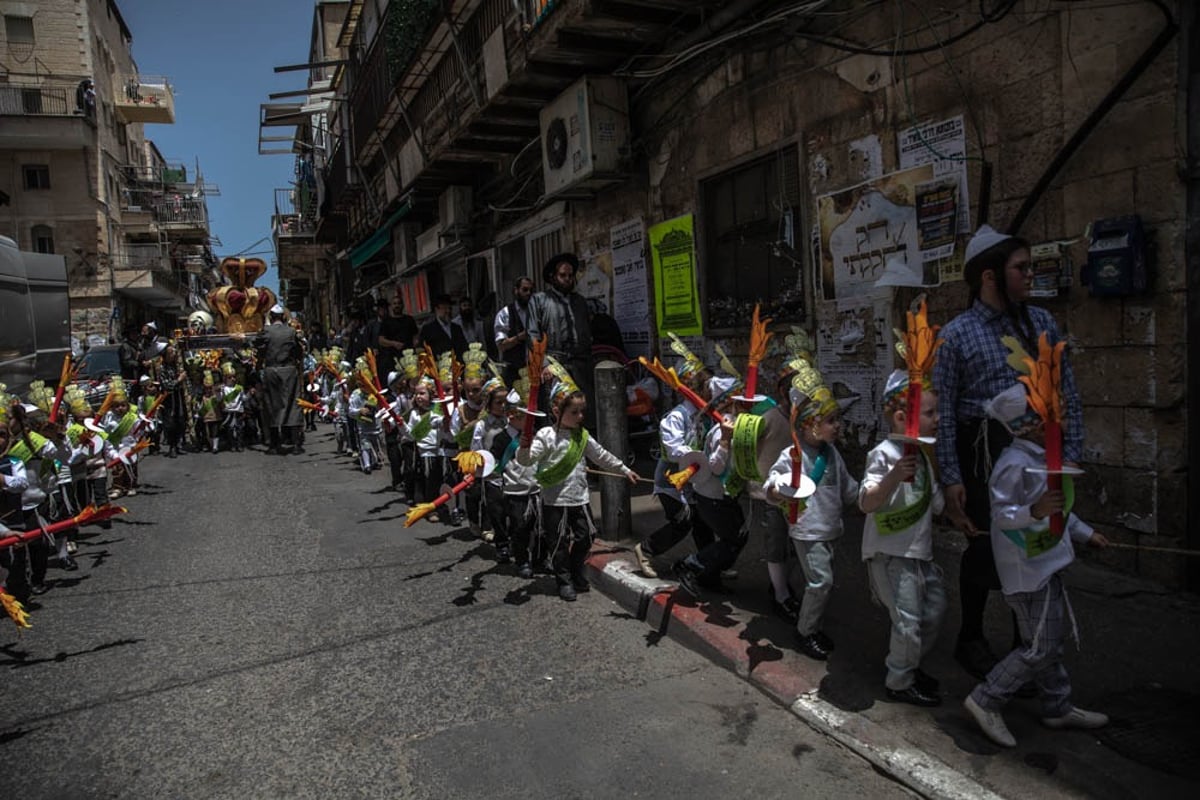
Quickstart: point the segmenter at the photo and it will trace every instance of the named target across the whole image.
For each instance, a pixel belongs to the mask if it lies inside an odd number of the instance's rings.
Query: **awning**
[[[350,251],[349,258],[352,267],[358,269],[390,242],[392,227],[412,210],[412,200],[406,200],[397,211],[392,214],[371,236]]]

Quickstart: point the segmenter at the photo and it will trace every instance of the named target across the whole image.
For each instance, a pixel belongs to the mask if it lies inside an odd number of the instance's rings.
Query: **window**
[[[800,323],[806,319],[805,283],[803,277],[803,237],[799,236],[801,196],[798,147],[790,144],[774,153],[703,181],[700,186],[703,217],[705,291],[709,329],[746,328],[756,303],[762,304],[762,315],[772,317],[776,323]]]
[[[54,254],[53,230],[48,226],[44,225],[36,225],[31,227],[31,240],[32,250],[37,253]]]
[[[23,165],[22,168],[24,180],[24,188],[28,190],[49,189],[50,185],[49,169],[48,165]]]
[[[34,27],[32,17],[9,15],[4,15],[6,41],[10,44],[22,44],[31,45],[35,43]]]

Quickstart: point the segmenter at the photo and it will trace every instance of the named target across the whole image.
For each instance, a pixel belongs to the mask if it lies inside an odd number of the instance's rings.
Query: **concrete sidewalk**
[[[1014,701],[1004,715],[1019,744],[1011,751],[995,746],[979,732],[960,705],[975,683],[952,658],[958,623],[957,576],[963,538],[951,530],[938,533],[935,558],[945,571],[950,607],[939,642],[924,667],[942,682],[943,706],[927,710],[888,701],[883,686],[889,625],[886,612],[872,601],[860,556],[861,517],[851,517],[837,548],[835,587],[824,627],[838,645],[828,662],[813,661],[793,650],[791,624],[771,613],[763,543],[752,536],[740,557],[730,595],[707,594],[698,603],[668,580],[650,580],[639,575],[630,542],[597,542],[589,561],[590,578],[599,590],[648,623],[648,647],[667,635],[706,655],[750,681],[816,729],[832,737],[922,795],[949,798],[1026,797],[1154,798],[1193,797],[1200,793],[1200,688],[1195,666],[1200,660],[1200,597],[1164,591],[1158,586],[1080,562],[1068,571],[1069,596],[1079,624],[1081,647],[1068,649],[1067,664],[1078,705],[1111,714],[1110,727],[1094,733],[1049,731],[1038,724],[1036,700]],[[993,593],[986,622],[994,651],[1003,654],[1012,634],[1009,615],[998,593]],[[659,504],[648,494],[633,497],[631,526],[636,537],[664,522]],[[661,575],[669,575],[670,564],[689,550],[690,541],[656,561]],[[794,593],[801,596],[803,580],[797,565],[793,572]],[[598,493],[593,494],[593,510],[599,513]]]

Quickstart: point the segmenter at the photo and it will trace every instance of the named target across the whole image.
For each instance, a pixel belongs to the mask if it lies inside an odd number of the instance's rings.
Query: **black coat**
[[[429,345],[435,355],[439,356],[448,350],[453,349],[457,358],[461,359],[468,348],[468,343],[462,328],[454,322],[449,323],[451,332],[448,336],[440,323],[434,318],[424,324],[419,332],[422,343]]]

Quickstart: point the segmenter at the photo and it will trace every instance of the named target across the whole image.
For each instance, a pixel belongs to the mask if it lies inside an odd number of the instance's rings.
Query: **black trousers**
[[[8,572],[5,582],[6,591],[24,605],[29,601],[32,586],[44,583],[48,565],[49,547],[45,536],[39,536],[21,545],[4,548],[0,555],[0,567],[4,567]],[[20,518],[5,520],[6,525],[15,532],[35,530],[39,525],[35,509],[20,512]],[[16,517],[16,512],[11,516]]]
[[[418,453],[416,458],[420,474],[417,483],[417,502],[432,502],[439,496],[444,474],[444,457],[439,454],[432,456],[423,456]]]
[[[390,469],[391,485],[398,489],[404,480],[404,460],[401,448],[399,432],[394,429],[385,434],[385,449]]]
[[[983,619],[989,591],[1001,589],[990,538],[991,511],[989,487],[990,465],[1012,441],[1012,435],[998,421],[981,419],[959,423],[956,430],[956,450],[966,495],[965,512],[981,534],[969,538],[960,563],[960,582],[961,622],[959,642],[983,639]]]
[[[583,577],[583,569],[592,544],[592,527],[589,506],[543,506],[543,520],[546,539],[546,547],[551,553],[552,570],[558,585],[565,585]]]
[[[733,566],[745,544],[747,537],[744,514],[736,499],[726,496],[716,500],[695,494],[695,507],[698,517],[715,535],[715,540],[700,550],[695,557],[701,567],[701,579],[719,582],[721,572]]]
[[[538,518],[535,505],[540,501],[536,493],[531,495],[504,495],[501,503],[496,505],[503,509],[502,514],[504,518],[504,534],[510,544],[513,557],[518,565],[529,563],[540,557],[541,549],[541,532],[538,528]],[[496,533],[498,538],[501,530],[497,528]]]
[[[713,532],[692,508],[667,494],[658,494],[657,497],[663,508],[667,521],[664,525],[648,534],[642,541],[643,552],[648,556],[662,555],[678,544],[690,534],[698,552],[712,544],[715,538]]]

